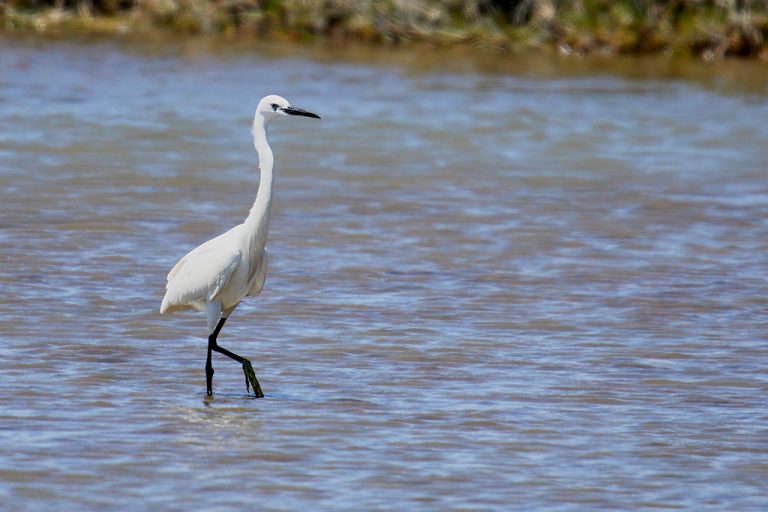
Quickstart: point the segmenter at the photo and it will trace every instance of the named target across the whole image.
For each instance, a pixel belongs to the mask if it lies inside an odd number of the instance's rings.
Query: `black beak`
[[[293,107],[286,107],[281,110],[290,115],[295,115],[308,117],[312,118],[321,119],[319,115],[309,112],[305,110]]]

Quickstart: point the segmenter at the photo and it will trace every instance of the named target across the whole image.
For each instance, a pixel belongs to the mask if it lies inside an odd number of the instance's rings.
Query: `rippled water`
[[[731,61],[713,66],[689,62],[646,60],[584,61],[486,56],[481,60],[457,53],[336,51],[275,46],[229,49],[218,46],[0,41],[0,224],[2,357],[0,361],[0,496],[5,510],[267,510],[760,509],[768,493],[768,278],[768,73],[763,65]],[[187,250],[243,220],[257,190],[256,160],[248,128],[257,100],[273,92],[324,116],[324,120],[288,119],[270,130],[279,172],[270,238],[271,268],[263,294],[242,304],[220,336],[221,344],[252,359],[267,398],[248,398],[238,365],[216,357],[215,397],[205,398],[205,320],[200,314],[158,315],[167,271]]]

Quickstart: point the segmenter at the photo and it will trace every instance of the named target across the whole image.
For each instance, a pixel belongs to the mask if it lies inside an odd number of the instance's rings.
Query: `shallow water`
[[[0,40],[0,224],[2,357],[0,361],[0,496],[5,510],[433,510],[760,509],[768,492],[768,319],[768,178],[768,69],[755,63],[728,62],[717,65],[658,60],[577,61],[552,58],[474,58],[458,53],[347,51],[274,46],[228,48],[213,44],[81,43]],[[247,397],[240,367],[215,357],[214,398],[204,397],[205,321],[201,314],[158,315],[166,273],[187,250],[241,221],[254,198],[258,175],[248,127],[259,97],[274,91],[325,119],[288,119],[270,130],[277,161],[277,190],[270,235],[271,269],[263,295],[243,303],[225,327],[219,343],[252,359],[267,398]]]

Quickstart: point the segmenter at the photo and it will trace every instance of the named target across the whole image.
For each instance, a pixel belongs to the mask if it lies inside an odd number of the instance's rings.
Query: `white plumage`
[[[187,308],[205,312],[212,306],[218,306],[218,315],[211,319],[208,328],[211,333],[220,316],[227,317],[245,296],[254,296],[260,292],[265,281],[267,265],[266,231],[261,242],[249,232],[248,219],[246,222],[211,240],[192,250],[177,263],[167,276],[166,294],[161,305],[160,313],[172,312]],[[254,244],[251,238],[257,239]]]
[[[212,394],[212,370],[211,351],[219,352],[242,363],[247,385],[253,385],[256,396],[264,396],[249,361],[217,345],[216,339],[227,318],[244,297],[259,295],[264,285],[268,263],[266,247],[272,201],[274,158],[267,140],[267,126],[275,119],[289,115],[295,115],[318,118],[315,114],[293,107],[282,97],[271,94],[260,101],[256,110],[252,127],[254,145],[258,154],[261,177],[258,193],[248,216],[243,223],[193,249],[174,266],[167,276],[166,292],[161,304],[160,313],[189,309],[206,312],[209,337],[206,371],[208,396]]]

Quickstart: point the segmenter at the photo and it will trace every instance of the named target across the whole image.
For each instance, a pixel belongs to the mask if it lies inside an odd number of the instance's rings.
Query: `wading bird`
[[[242,364],[245,377],[247,392],[252,387],[257,397],[264,396],[250,361],[218,345],[217,338],[227,318],[245,297],[258,295],[264,286],[268,260],[266,247],[272,200],[272,191],[274,180],[274,157],[267,140],[267,127],[273,120],[290,115],[321,119],[316,114],[291,106],[288,101],[278,95],[270,95],[263,98],[258,104],[252,126],[253,142],[258,155],[261,178],[255,201],[247,217],[243,223],[193,249],[174,266],[167,276],[166,292],[161,305],[160,314],[190,308],[207,314],[208,338],[207,362],[205,366],[208,397],[212,395],[212,380],[214,372],[212,364],[212,352],[218,352]]]

